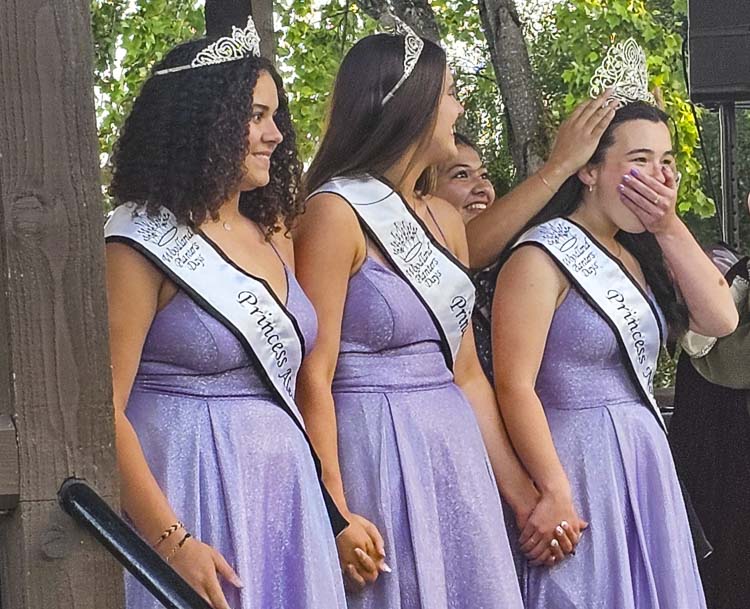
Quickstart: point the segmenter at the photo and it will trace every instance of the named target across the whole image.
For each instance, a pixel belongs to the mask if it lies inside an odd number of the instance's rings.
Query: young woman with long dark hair
[[[707,335],[728,335],[738,322],[727,285],[675,212],[677,197],[677,176],[667,116],[654,106],[639,100],[619,108],[589,162],[564,184],[525,232],[499,274],[492,313],[495,378],[498,399],[512,443],[542,496],[521,537],[523,551],[543,557],[549,552],[559,521],[582,517],[590,523],[574,555],[555,567],[531,566],[525,576],[525,604],[528,609],[567,609],[571,607],[616,607],[620,609],[704,609],[705,603],[682,495],[652,387],[659,349],[668,333],[679,333],[689,327]]]
[[[430,196],[430,167],[455,154],[453,126],[462,111],[443,50],[407,31],[406,36],[381,34],[361,39],[345,57],[336,79],[327,130],[306,177],[308,207],[294,236],[298,277],[317,310],[320,326],[319,340],[300,373],[299,398],[304,417],[323,463],[324,479],[351,526],[337,538],[342,565],[353,586],[347,600],[351,609],[467,609],[477,607],[522,607],[493,471],[504,494],[523,525],[536,504],[536,492],[509,445],[491,389],[477,360],[470,321],[474,290],[466,271],[467,249],[461,217],[446,201]],[[560,541],[559,557],[573,547],[567,536]]]

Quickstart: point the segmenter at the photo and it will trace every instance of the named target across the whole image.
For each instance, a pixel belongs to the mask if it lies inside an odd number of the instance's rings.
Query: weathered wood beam
[[[206,0],[205,12],[206,28],[208,36],[222,36],[228,34],[233,26],[243,27],[247,21],[248,15],[252,14],[257,29],[261,39],[261,54],[274,62],[275,58],[275,36],[273,22],[273,0]]]
[[[15,427],[10,416],[0,413],[0,518],[5,513],[11,511],[17,506],[19,499],[20,480],[18,444]]]
[[[122,573],[116,562],[57,506],[56,492],[67,476],[83,477],[116,508],[119,494],[116,469],[103,262],[103,212],[98,176],[98,154],[94,112],[91,32],[88,0],[1,0],[0,11],[0,263],[0,331],[5,335],[0,357],[0,413],[11,416],[16,427],[20,473],[19,504],[11,514],[0,521],[0,605],[5,609],[88,609],[92,607],[123,608]]]

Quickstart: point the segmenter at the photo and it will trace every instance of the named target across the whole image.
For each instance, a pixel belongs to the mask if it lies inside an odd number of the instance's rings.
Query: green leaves
[[[323,129],[328,101],[338,67],[346,52],[356,40],[377,30],[377,24],[367,16],[352,2],[336,0],[318,9],[319,3],[310,0],[280,0],[274,7],[281,26],[277,40],[278,65],[284,80],[289,97],[290,107],[297,131],[300,156],[305,162],[311,160]]]
[[[556,4],[550,26],[541,31],[531,42],[531,58],[549,110],[557,117],[563,116],[588,95],[588,82],[606,50],[613,42],[633,37],[645,48],[650,78],[650,87],[659,88],[663,96],[667,113],[674,119],[676,130],[673,137],[676,148],[678,167],[682,174],[680,212],[691,211],[702,217],[714,214],[714,202],[705,195],[702,189],[702,166],[698,156],[700,152],[697,126],[687,96],[682,54],[682,38],[678,33],[686,2],[682,0],[674,1],[674,9],[667,6],[660,10],[662,4],[671,4],[673,0],[657,0],[648,3],[642,0],[578,0]]]
[[[614,36],[619,40],[632,36],[646,48],[652,86],[659,87],[676,125],[675,143],[679,167],[683,175],[680,209],[702,216],[713,214],[714,202],[703,193],[698,131],[687,97],[683,73],[681,23],[686,14],[687,0],[581,0],[553,3],[528,0],[522,8],[530,54],[551,130],[588,94],[588,81]],[[92,24],[95,48],[97,114],[104,180],[108,158],[126,113],[153,63],[176,43],[203,34],[203,2],[191,0],[92,0]],[[361,11],[353,0],[332,0],[323,5],[317,0],[278,0],[275,4],[278,64],[288,91],[302,158],[309,162],[319,141],[336,72],[345,53],[358,38],[378,30],[378,25]],[[459,127],[479,142],[500,192],[510,189],[517,177],[507,148],[505,119],[475,0],[432,0],[432,5],[455,74],[466,111]]]

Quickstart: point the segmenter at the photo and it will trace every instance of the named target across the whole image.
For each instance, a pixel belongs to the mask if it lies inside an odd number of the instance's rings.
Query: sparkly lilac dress
[[[557,452],[571,484],[574,502],[582,518],[590,522],[574,555],[555,567],[528,567],[524,597],[527,609],[706,609],[683,500],[667,438],[647,405],[640,398],[626,368],[612,330],[573,287],[554,315],[535,389],[543,405]]]
[[[473,410],[454,382],[441,352],[437,330],[423,305],[400,277],[369,256],[361,268],[350,280],[343,318],[340,354],[333,382],[333,393],[337,418],[340,463],[348,507],[375,523],[385,540],[386,559],[393,570],[359,592],[348,593],[349,609],[521,609],[522,603],[504,525],[499,497]]]
[[[345,600],[335,543],[307,442],[291,418],[277,405],[235,337],[225,327],[196,305],[182,290],[156,316],[148,334],[126,414],[135,429],[149,465],[174,510],[190,532],[222,553],[244,583],[242,591],[225,583],[224,590],[231,609],[345,609]],[[315,312],[291,273],[287,273],[289,289],[287,309],[296,317],[309,349],[316,334]],[[126,586],[128,609],[161,609],[161,605],[135,580],[128,576]]]

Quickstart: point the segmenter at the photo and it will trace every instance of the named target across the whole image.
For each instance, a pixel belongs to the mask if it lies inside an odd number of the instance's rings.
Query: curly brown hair
[[[237,191],[245,172],[244,164],[249,148],[249,127],[252,111],[252,95],[259,75],[263,70],[272,77],[277,87],[279,106],[274,119],[283,139],[271,156],[270,181],[266,186],[240,193],[239,211],[260,225],[269,237],[284,226],[288,230],[304,206],[298,196],[301,168],[296,149],[296,138],[282,82],[273,65],[266,58],[248,57],[243,59],[160,75],[152,75],[144,84],[123,127],[112,156],[113,174],[109,190],[116,205],[132,202],[145,206],[149,214],[156,212],[161,205],[167,208],[182,222],[196,227],[208,218],[216,219],[220,205]],[[174,48],[154,67],[154,71],[189,64],[198,53],[215,39],[203,38],[181,44]]]

